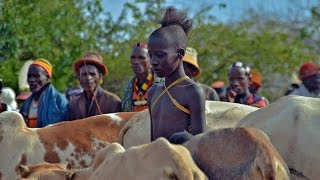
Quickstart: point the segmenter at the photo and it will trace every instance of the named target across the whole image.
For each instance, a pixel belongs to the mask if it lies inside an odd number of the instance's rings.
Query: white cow
[[[320,98],[313,98],[298,96],[285,96],[275,102],[271,103],[268,107],[260,109],[248,115],[237,124],[236,127],[250,127],[250,126],[258,128],[264,131],[270,138],[271,142],[286,162],[291,172],[291,177],[294,179],[318,179],[320,176],[319,166],[320,167]]]
[[[208,130],[215,129],[233,127],[243,118],[250,113],[257,110],[258,108],[250,106],[240,104],[232,103],[217,101],[206,101],[206,122]],[[118,142],[126,149],[130,147],[139,145],[144,144],[150,142],[150,118],[148,109],[140,112],[132,117],[125,125],[122,129],[119,134]]]

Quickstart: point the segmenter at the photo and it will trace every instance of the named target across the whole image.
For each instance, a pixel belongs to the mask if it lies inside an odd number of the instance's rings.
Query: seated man
[[[62,94],[51,84],[52,72],[52,67],[50,63],[45,59],[36,59],[29,67],[27,77],[27,81],[29,85],[32,95],[26,99],[21,108],[20,112],[24,118],[28,127],[35,128],[39,128],[47,126],[47,125],[59,122],[65,119],[65,114],[67,107],[67,101],[66,97]]]
[[[194,77],[196,77],[200,75],[201,73],[200,66],[199,68],[197,57],[197,52],[194,48],[188,47],[187,47],[185,56],[183,58],[183,64],[184,70],[186,74],[189,78],[194,80]],[[219,96],[216,91],[212,88],[204,84],[197,82],[203,88],[205,95],[206,100],[220,101],[218,100],[220,100]]]
[[[316,97],[320,98],[320,67],[316,64],[312,62],[310,62],[303,64],[300,68],[299,73],[299,77],[302,82],[301,84],[298,84],[296,88],[291,91],[288,95],[297,95],[309,97]]]
[[[80,95],[71,99],[69,103],[67,116],[69,120],[83,119],[84,118],[97,115],[109,113],[120,112],[121,110],[121,102],[120,98],[116,95],[103,89],[100,85],[104,76],[107,74],[107,70],[106,66],[102,62],[102,58],[99,54],[95,53],[86,53],[82,59],[74,63],[74,70],[77,75],[81,85],[84,90]]]
[[[226,97],[223,98],[223,101],[248,105],[256,107],[265,107],[267,106],[267,102],[261,97],[257,95],[250,93],[249,86],[250,86],[251,76],[251,71],[250,67],[241,62],[234,62],[230,67],[228,71],[229,87],[227,87],[226,93]]]

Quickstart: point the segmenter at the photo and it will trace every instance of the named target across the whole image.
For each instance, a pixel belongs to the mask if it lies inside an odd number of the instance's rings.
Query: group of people
[[[136,43],[132,47],[130,64],[134,74],[125,87],[122,100],[115,94],[105,90],[101,86],[102,81],[108,72],[107,68],[103,63],[102,57],[97,53],[89,52],[73,64],[73,69],[79,80],[81,88],[72,98],[59,92],[51,83],[52,73],[52,67],[49,61],[45,59],[37,59],[30,65],[27,76],[27,81],[30,87],[31,95],[23,104],[20,111],[28,127],[39,128],[64,120],[75,120],[101,114],[125,111],[135,112],[149,109],[151,121],[151,141],[164,136],[173,143],[180,143],[196,134],[203,132],[205,125],[205,100],[223,101],[244,104],[259,107],[266,107],[269,103],[267,99],[257,94],[261,84],[261,75],[242,62],[234,62],[229,68],[227,73],[229,84],[225,89],[222,82],[215,82],[212,87],[199,83],[193,79],[201,74],[197,58],[197,51],[193,48],[187,46],[188,34],[192,26],[192,21],[187,18],[187,14],[169,6],[161,22],[161,27],[152,32],[147,43]],[[320,86],[320,68],[314,63],[305,63],[300,70],[300,78],[303,83],[287,94],[292,94],[319,97]]]

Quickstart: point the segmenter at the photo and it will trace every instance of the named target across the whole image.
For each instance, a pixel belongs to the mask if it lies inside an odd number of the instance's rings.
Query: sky
[[[310,11],[308,11],[310,6],[319,5],[320,1],[318,0],[195,0],[167,0],[167,5],[173,5],[178,8],[190,9],[191,15],[202,7],[209,4],[214,6],[210,13],[216,17],[219,22],[231,22],[239,20],[249,9],[253,9],[259,12],[263,11],[267,14],[277,15],[281,18],[282,17],[287,17],[289,18],[294,16],[303,19],[310,17]],[[102,4],[104,11],[109,12],[115,17],[118,17],[124,3],[131,0],[102,0]],[[227,5],[225,8],[220,8],[218,5],[222,3]]]

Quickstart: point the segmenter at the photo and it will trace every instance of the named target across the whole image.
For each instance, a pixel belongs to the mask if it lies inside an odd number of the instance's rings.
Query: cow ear
[[[24,165],[19,165],[19,169],[21,173],[29,173],[30,171],[28,167]]]

